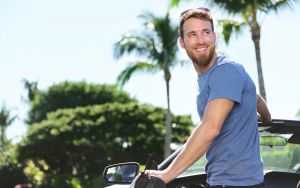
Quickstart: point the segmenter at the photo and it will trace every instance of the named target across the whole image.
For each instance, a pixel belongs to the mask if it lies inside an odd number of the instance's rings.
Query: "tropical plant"
[[[17,154],[17,149],[16,145],[14,145],[9,142],[5,144],[5,147],[0,146],[0,176],[2,181],[0,181],[0,187],[2,188],[15,187],[15,185],[28,182],[26,176],[23,172],[23,165],[17,161],[16,152]]]
[[[261,27],[264,17],[268,14],[273,11],[277,12],[282,9],[288,7],[292,7],[297,0],[243,0],[239,1],[235,0],[226,0],[228,1],[220,0],[214,0],[210,1],[206,1],[213,6],[218,6],[224,9],[231,15],[240,16],[241,20],[242,21],[238,21],[229,19],[219,20],[219,24],[223,27],[223,35],[226,43],[228,43],[231,35],[234,31],[238,33],[241,31],[241,27],[246,26],[250,27],[252,41],[253,41],[255,49],[256,60],[259,85],[259,90],[262,97],[266,100],[266,93],[265,89],[261,59],[260,41],[261,35]],[[178,5],[181,0],[171,0],[171,6]]]
[[[135,99],[131,98],[128,93],[119,91],[115,85],[111,85],[89,84],[84,81],[78,82],[74,82],[66,81],[61,83],[55,84],[49,87],[46,91],[41,90],[35,93],[33,101],[31,101],[29,113],[28,124],[32,124],[46,119],[48,112],[55,111],[58,109],[67,108],[73,108],[81,106],[86,106],[90,105],[107,103],[112,102],[120,102],[125,103],[131,101],[135,101]]]
[[[126,161],[136,161],[140,163],[145,163],[150,153],[154,154],[156,161],[163,161],[163,140],[164,119],[165,109],[148,105],[140,104],[136,102],[122,103],[116,102],[111,103],[66,109],[60,109],[54,112],[48,113],[47,119],[35,124],[31,125],[26,137],[20,142],[18,160],[23,163],[27,163],[27,171],[30,175],[33,184],[36,185],[37,180],[41,183],[49,184],[53,185],[52,179],[59,185],[67,180],[70,181],[75,178],[81,182],[91,183],[91,179],[94,175],[99,177],[99,173],[103,169],[105,165]],[[172,138],[175,143],[181,143],[186,140],[191,131],[193,125],[190,116],[173,116],[174,123],[173,132]],[[70,186],[52,186],[50,187],[71,187]],[[89,185],[83,187],[93,187]]]
[[[19,184],[24,182],[25,184],[27,182],[27,178],[25,174],[23,172],[22,166],[21,166],[17,164],[10,163],[9,165],[0,166],[0,174],[2,181],[0,181],[0,187],[3,188],[15,187],[15,185]]]
[[[9,110],[7,109],[5,105],[2,105],[0,112],[0,145],[1,147],[5,145],[6,140],[6,136],[5,133],[7,128],[16,120],[17,116],[18,115],[11,116],[11,114]]]
[[[34,99],[34,98],[38,91],[39,91],[37,85],[38,87],[38,81],[29,82],[31,81],[28,81],[30,80],[24,79],[22,81],[24,87],[27,91],[27,96],[25,99],[24,97],[24,101],[28,102],[32,102]]]
[[[129,63],[127,67],[121,72],[117,79],[117,84],[121,87],[131,78],[134,73],[141,72],[154,73],[163,72],[164,78],[166,85],[167,109],[165,130],[165,134],[164,157],[168,156],[171,152],[170,146],[171,140],[171,125],[172,123],[170,105],[170,88],[169,84],[171,79],[171,68],[183,61],[178,61],[176,54],[178,50],[177,42],[179,34],[178,33],[178,27],[172,25],[168,13],[163,17],[158,17],[148,12],[140,16],[144,21],[144,31],[138,34],[129,34],[125,35],[118,41],[114,44],[114,54],[115,58],[119,58],[127,54],[134,54],[146,59],[144,60],[139,60]]]

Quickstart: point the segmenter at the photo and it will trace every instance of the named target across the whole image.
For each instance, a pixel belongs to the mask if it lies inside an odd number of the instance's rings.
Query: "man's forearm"
[[[185,144],[182,150],[169,166],[164,172],[165,174],[165,181],[168,182],[170,181],[179,175],[186,169],[201,157],[206,152],[210,145],[218,134],[218,132],[212,129],[208,123],[202,123],[196,127],[190,137]]]
[[[265,101],[261,96],[257,94],[257,111],[259,115],[261,121],[264,122],[271,122],[272,118],[271,120],[271,115],[268,109],[267,105]]]
[[[224,122],[229,113],[232,109],[234,105],[233,101],[225,99],[214,99],[207,104],[204,114],[202,123],[197,126],[193,131],[191,135],[185,144],[182,150],[169,166],[168,168],[162,171],[151,170],[147,170],[146,173],[151,176],[155,176],[161,178],[165,183],[169,182],[179,175],[186,169],[202,156],[208,149],[213,141],[218,136]]]

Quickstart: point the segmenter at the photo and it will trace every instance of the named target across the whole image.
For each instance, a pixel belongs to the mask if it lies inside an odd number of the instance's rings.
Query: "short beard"
[[[201,56],[197,56],[192,53],[189,53],[187,50],[187,53],[190,58],[194,64],[195,64],[199,67],[207,67],[210,63],[213,57],[215,51],[215,47],[213,47],[209,53],[208,57],[206,58]]]

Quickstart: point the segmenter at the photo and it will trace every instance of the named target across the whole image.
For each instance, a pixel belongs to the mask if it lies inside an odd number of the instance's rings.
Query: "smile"
[[[208,47],[202,47],[200,48],[195,48],[195,50],[199,51],[197,52],[202,52],[208,49],[206,48]]]

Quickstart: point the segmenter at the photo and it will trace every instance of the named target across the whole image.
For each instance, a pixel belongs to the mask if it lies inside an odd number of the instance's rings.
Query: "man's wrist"
[[[162,179],[166,184],[173,180],[175,178],[171,175],[173,174],[167,169],[166,169],[162,171],[162,178],[164,179]]]

